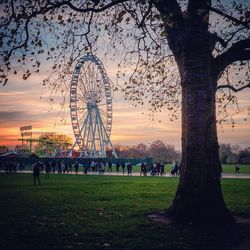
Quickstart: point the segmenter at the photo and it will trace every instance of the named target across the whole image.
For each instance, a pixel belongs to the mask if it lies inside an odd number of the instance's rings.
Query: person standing
[[[88,169],[89,165],[88,167],[89,163],[88,162],[84,162],[83,165],[83,173],[86,175],[88,173]]]
[[[128,175],[132,175],[132,164],[129,162],[127,165]]]
[[[75,173],[78,174],[79,168],[79,164],[77,160],[74,165]]]
[[[69,164],[69,172],[72,173],[72,161],[70,159]]]
[[[147,176],[148,167],[147,163],[144,163],[144,174],[143,172],[144,176]]]
[[[112,162],[113,161],[109,160],[108,165],[108,172],[112,172]]]
[[[235,174],[240,174],[240,166],[236,165],[235,166]]]
[[[118,160],[116,163],[116,172],[119,172],[120,164]]]
[[[40,186],[41,184],[41,182],[39,177],[40,175],[40,171],[39,164],[36,162],[33,166],[33,185],[36,185],[36,180],[39,184]]]
[[[144,175],[144,170],[145,172],[144,167],[144,163],[142,162],[140,167],[141,169],[140,174],[141,175],[139,176]]]
[[[123,176],[125,173],[125,167],[126,165],[124,161],[123,161],[121,165],[122,166]]]
[[[68,175],[69,171],[69,161],[66,161],[65,164],[65,171]]]
[[[51,172],[51,164],[48,160],[47,162],[46,160],[45,167],[46,178],[49,178],[49,176]]]
[[[62,166],[60,160],[59,160],[57,164],[58,170],[58,174],[61,174],[62,172]]]
[[[51,164],[53,174],[55,174],[56,168],[56,163],[55,159],[54,159]]]
[[[160,165],[160,173],[161,177],[163,175],[165,175],[165,166],[163,162],[161,162]]]

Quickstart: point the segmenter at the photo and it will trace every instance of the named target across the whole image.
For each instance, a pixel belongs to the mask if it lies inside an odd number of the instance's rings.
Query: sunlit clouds
[[[67,96],[65,106],[61,113],[60,92],[51,106],[50,100],[50,90],[43,87],[42,82],[46,75],[39,75],[37,74],[25,81],[16,77],[12,77],[7,85],[0,88],[0,144],[13,147],[21,142],[16,141],[20,136],[19,126],[33,125],[33,137],[36,138],[42,133],[47,132],[53,132],[65,134],[73,137],[70,120],[68,107]],[[133,107],[131,103],[124,100],[124,97],[119,93],[115,92],[113,98],[113,119],[111,139],[113,144],[118,144],[133,145],[141,142],[147,144],[157,140],[162,140],[166,143],[175,145],[177,149],[181,149],[181,118],[170,123],[168,112],[164,111],[156,115],[156,119],[154,121],[148,117],[149,113],[146,106]],[[235,125],[233,129],[230,119],[225,123],[218,125],[219,139],[220,143],[226,143],[237,144],[243,147],[250,147],[250,121],[245,119],[248,115],[250,102],[249,98],[250,94],[250,90],[246,90],[238,95],[240,112],[234,115]],[[114,83],[116,71],[114,67],[107,69],[109,76]]]

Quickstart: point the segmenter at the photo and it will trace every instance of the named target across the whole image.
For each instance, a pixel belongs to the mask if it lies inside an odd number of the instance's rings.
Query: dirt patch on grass
[[[158,212],[160,211],[156,212],[148,213],[147,216],[149,218],[153,221],[158,223],[167,224],[171,224],[171,219],[168,217],[167,217],[165,212]]]
[[[234,217],[236,221],[236,223],[242,224],[246,224],[250,225],[250,217],[249,217],[242,215],[234,215]]]

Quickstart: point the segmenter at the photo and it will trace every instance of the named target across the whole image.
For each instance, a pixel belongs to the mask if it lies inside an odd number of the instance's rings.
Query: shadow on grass
[[[172,222],[165,212],[161,211],[153,211],[155,212],[146,213],[145,216],[152,220],[155,225],[165,225],[168,231],[170,231],[176,241],[178,241],[177,248],[183,246],[183,249],[202,249],[206,250],[215,249],[229,249],[246,250],[250,249],[250,217],[244,215],[236,214],[234,216],[236,223],[234,223],[222,226],[204,226],[184,225],[176,224]]]

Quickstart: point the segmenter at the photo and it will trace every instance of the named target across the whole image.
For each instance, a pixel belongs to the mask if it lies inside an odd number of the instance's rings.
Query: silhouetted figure
[[[124,161],[123,161],[121,165],[123,173],[124,176],[125,173],[125,169],[126,165]]]
[[[55,174],[56,168],[56,161],[54,161],[56,160],[52,161],[51,166],[53,174]]]
[[[236,165],[235,168],[235,174],[240,174],[240,166]]]
[[[179,165],[177,161],[175,164],[174,163],[172,167],[171,174],[173,176],[177,176],[179,172]]]
[[[36,180],[39,184],[40,185],[41,185],[40,178],[39,179],[40,174],[40,170],[39,165],[38,163],[35,163],[33,167],[33,185],[36,185]]]
[[[141,163],[141,166],[140,169],[141,167],[140,176],[142,175],[146,175],[144,174],[145,172],[145,167],[144,163]]]
[[[181,163],[179,163],[178,174],[177,172],[178,176],[180,176],[181,170],[181,166],[182,168]],[[221,166],[221,175],[223,172],[223,170]]]
[[[98,162],[94,162],[94,171],[96,172],[98,169]]]
[[[83,165],[83,171],[85,175],[88,173],[89,163],[88,162],[84,162]]]
[[[76,161],[74,165],[75,173],[78,174],[79,168],[79,163]]]
[[[160,173],[161,177],[163,175],[165,175],[165,166],[163,162],[160,164]]]
[[[69,170],[71,174],[72,172],[72,162],[70,160],[69,165]]]
[[[64,175],[66,171],[66,169],[65,162],[63,160],[62,163],[62,171]]]
[[[119,172],[120,164],[117,160],[116,167],[116,171]]]
[[[62,172],[62,166],[60,161],[59,160],[57,164],[58,170],[58,174],[61,174]]]
[[[108,164],[108,172],[112,172],[112,161],[109,161]]]
[[[128,175],[132,175],[132,164],[130,163],[128,163],[127,166]]]
[[[99,162],[98,167],[99,174],[104,174],[105,170],[105,167],[103,162]]]
[[[49,177],[51,170],[51,164],[48,160],[45,165],[45,168],[46,178],[50,178]]]

